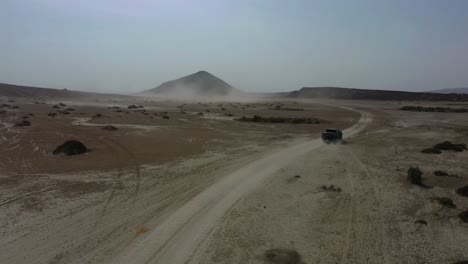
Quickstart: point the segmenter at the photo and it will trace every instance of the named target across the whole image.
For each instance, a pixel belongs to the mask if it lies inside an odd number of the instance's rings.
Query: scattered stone
[[[162,118],[166,119],[170,119],[171,118],[167,115],[163,115]]]
[[[269,262],[267,263],[276,264],[299,264],[301,261],[301,256],[299,255],[297,251],[293,250],[283,249],[270,249],[272,250],[267,250],[264,254],[265,259]]]
[[[118,129],[118,128],[112,125],[107,125],[102,128],[103,130],[112,131],[117,131]]]
[[[52,108],[57,109],[59,109],[61,107],[57,105],[53,105]]]
[[[72,156],[82,154],[88,152],[88,148],[81,142],[76,140],[70,140],[65,142],[61,145],[57,147],[56,148],[53,152],[54,155],[63,154],[68,156]]]
[[[57,113],[48,113],[49,118],[50,117],[54,117],[57,116]]]
[[[141,105],[139,105],[138,108],[145,108]]]
[[[301,178],[301,176],[300,175],[296,175],[293,177],[297,178]]]
[[[465,185],[465,186],[458,188],[456,192],[458,194],[465,197],[468,197],[468,185]]]
[[[128,109],[136,109],[139,108],[135,105],[130,105],[129,104]]]
[[[197,115],[201,116],[205,115],[201,112],[198,112]]]
[[[102,118],[103,116],[104,115],[97,113],[99,114],[95,114],[92,118]]]

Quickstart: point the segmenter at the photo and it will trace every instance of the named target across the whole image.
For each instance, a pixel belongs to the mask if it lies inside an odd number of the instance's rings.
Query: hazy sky
[[[468,0],[319,0],[315,1],[257,0],[207,0],[203,1],[175,0],[0,0],[0,82],[104,92],[135,92],[155,87],[162,82],[201,70],[208,71],[241,89],[252,91],[289,91],[305,86],[336,86],[417,91],[453,87],[468,87]]]

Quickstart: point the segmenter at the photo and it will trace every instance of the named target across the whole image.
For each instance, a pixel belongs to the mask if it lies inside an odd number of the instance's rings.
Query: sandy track
[[[220,220],[238,200],[253,190],[263,181],[276,172],[307,153],[324,145],[320,139],[310,140],[306,138],[293,142],[290,146],[266,155],[260,159],[254,160],[232,173],[224,177],[188,202],[169,216],[143,239],[138,241],[125,249],[121,254],[110,261],[110,263],[183,263],[189,260],[199,247],[206,242],[206,239],[217,225]],[[353,136],[360,132],[372,119],[371,114],[361,111],[361,119],[352,127],[345,130],[345,134],[349,137]]]

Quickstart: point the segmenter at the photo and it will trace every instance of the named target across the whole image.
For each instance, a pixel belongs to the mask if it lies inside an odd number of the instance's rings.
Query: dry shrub
[[[422,183],[422,171],[417,167],[410,167],[408,170],[407,174],[407,178],[410,183],[416,185],[421,185]]]

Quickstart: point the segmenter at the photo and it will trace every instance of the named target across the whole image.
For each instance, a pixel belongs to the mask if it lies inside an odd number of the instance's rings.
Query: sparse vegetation
[[[466,144],[459,143],[461,144],[456,144],[449,141],[445,141],[443,142],[435,145],[431,148],[427,148],[422,150],[421,153],[441,154],[443,150],[444,151],[450,150],[458,152],[461,152],[468,149]]]
[[[246,117],[244,116],[236,120],[243,122],[250,122],[271,123],[280,123],[299,124],[319,124],[323,121],[316,118],[299,118],[277,117],[262,117],[258,115],[254,115],[253,117]]]
[[[15,122],[15,126],[19,127],[30,126],[31,126],[31,122],[27,120],[24,120],[20,121],[16,123]]]
[[[456,144],[449,141],[444,141],[444,142],[434,145],[434,147],[432,148],[439,150],[451,150],[459,152],[461,152],[465,150],[467,150],[467,148],[466,144]]]
[[[454,204],[452,199],[448,197],[433,197],[432,200],[436,201],[441,205],[448,208],[455,209],[456,207],[456,205]]]
[[[464,108],[460,108],[440,107],[432,107],[412,106],[405,106],[401,108],[400,109],[400,110],[407,111],[426,112],[435,112],[454,113],[464,113],[468,112],[468,109]]]

